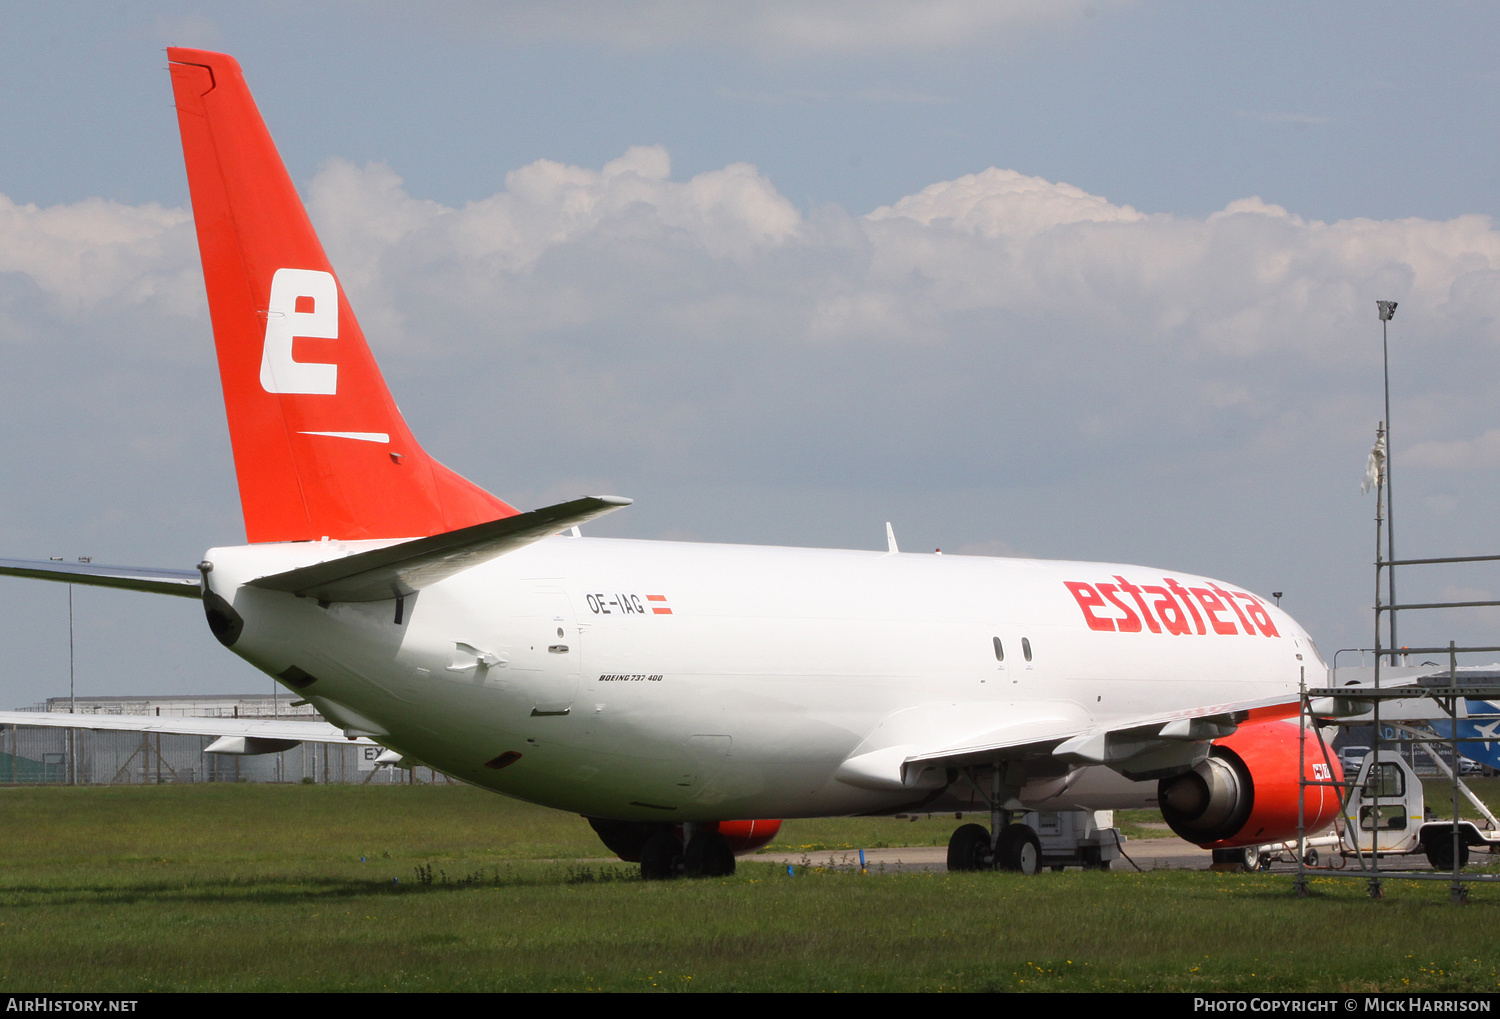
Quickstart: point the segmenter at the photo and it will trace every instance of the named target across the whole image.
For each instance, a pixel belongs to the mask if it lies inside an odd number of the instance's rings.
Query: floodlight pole
[[[74,585],[70,583],[67,586],[68,592],[69,644],[70,689],[70,714],[77,716],[75,676],[74,602]],[[68,730],[69,742],[69,764],[71,772],[71,784],[75,785],[79,784],[80,759],[78,729],[75,727]],[[91,564],[92,556],[77,557],[80,564]],[[52,557],[56,562],[59,557]]]
[[[1386,439],[1385,460],[1385,515],[1388,606],[1396,606],[1393,524],[1394,513],[1391,474],[1392,452],[1392,425],[1390,409],[1389,357],[1388,348],[1388,323],[1393,317],[1397,307],[1397,301],[1377,301],[1377,307],[1382,327],[1382,339],[1384,378],[1385,435]],[[1392,655],[1392,665],[1396,664],[1396,652],[1400,645],[1397,638],[1397,614],[1392,608],[1389,612],[1388,630]]]
[[[76,717],[75,662],[74,639],[74,620],[73,585],[68,583],[69,653],[70,683],[70,713]],[[71,775],[71,784],[78,785],[77,729],[71,727],[68,731],[69,737],[69,768]]]

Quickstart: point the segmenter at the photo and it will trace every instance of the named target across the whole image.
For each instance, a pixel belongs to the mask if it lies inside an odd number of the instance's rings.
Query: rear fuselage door
[[[566,715],[570,710],[576,695],[581,668],[580,633],[567,595],[561,591],[542,589],[529,593],[520,613],[509,622],[509,628],[516,637],[511,679],[515,683],[517,695],[531,700],[533,715]]]

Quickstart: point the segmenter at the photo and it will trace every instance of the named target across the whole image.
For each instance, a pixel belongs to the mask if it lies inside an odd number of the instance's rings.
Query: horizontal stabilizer
[[[631,504],[631,499],[613,496],[588,497],[428,537],[420,538],[261,578],[250,582],[250,586],[311,597],[324,601],[355,602],[379,601],[405,596],[468,569],[549,536]]]
[[[85,729],[101,731],[125,731],[215,737],[244,737],[256,740],[281,740],[300,742],[373,745],[373,741],[362,737],[350,737],[344,730],[324,721],[283,719],[219,718],[55,712],[0,712],[0,725],[10,725]]]
[[[201,599],[201,577],[197,571],[68,563],[62,562],[0,559],[0,574],[74,584],[118,588]]]

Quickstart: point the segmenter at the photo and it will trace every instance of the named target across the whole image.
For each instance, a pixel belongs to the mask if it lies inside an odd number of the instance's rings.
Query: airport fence
[[[406,769],[374,764],[382,748],[354,745],[304,744],[277,754],[237,756],[204,753],[213,737],[9,725],[0,727],[0,785],[86,784],[93,785],[216,782],[298,782],[368,784],[396,784],[452,781],[426,767]]]

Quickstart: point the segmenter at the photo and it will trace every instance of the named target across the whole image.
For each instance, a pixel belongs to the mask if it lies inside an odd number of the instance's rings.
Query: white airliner
[[[217,640],[312,703],[330,723],[6,714],[0,722],[217,734],[216,752],[269,753],[305,741],[374,741],[402,757],[490,790],[588,816],[608,846],[652,877],[730,872],[736,852],[764,842],[775,825],[743,819],[949,811],[989,813],[991,826],[962,825],[949,846],[950,868],[1037,870],[1038,836],[1013,811],[1158,805],[1179,835],[1216,850],[1296,837],[1300,778],[1331,780],[1320,744],[1297,724],[1299,682],[1324,685],[1326,668],[1308,635],[1279,608],[1234,585],[1140,566],[910,554],[879,552],[580,538],[574,527],[630,503],[605,495],[521,513],[429,458],[401,418],[234,59],[224,54],[170,48],[171,74],[249,544],[209,549],[196,570],[155,570],[0,560],[0,573],[200,599]],[[1338,807],[1332,787],[1312,786],[1305,816],[1309,831],[1328,824]]]

